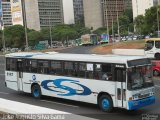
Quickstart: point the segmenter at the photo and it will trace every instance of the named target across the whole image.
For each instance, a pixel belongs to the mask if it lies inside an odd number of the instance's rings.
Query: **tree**
[[[157,7],[158,7],[159,10],[160,8],[160,6],[154,6],[155,7],[152,7],[146,10],[145,15],[145,24],[146,28],[148,31],[148,33],[155,32],[157,29],[158,28],[157,23]],[[159,18],[160,20],[160,15]]]
[[[31,46],[35,46],[35,44],[36,44],[41,40],[43,40],[43,36],[41,32],[37,31],[30,31],[28,34],[29,45]]]
[[[136,29],[137,32],[141,34],[142,33],[144,33],[145,23],[145,17],[143,15],[139,15],[135,18],[134,22]]]
[[[96,34],[100,35],[104,33],[107,33],[107,28],[103,27],[99,28],[93,31],[94,34]]]
[[[53,32],[54,37],[58,40],[62,41],[64,43],[65,40],[66,42],[70,39],[75,39],[77,37],[77,33],[73,28],[68,25],[58,25],[54,27]]]
[[[19,48],[25,45],[25,36],[24,27],[20,25],[13,25],[15,26],[11,26],[4,29],[4,35],[5,37],[4,38],[6,42],[6,46],[13,47],[18,47]]]

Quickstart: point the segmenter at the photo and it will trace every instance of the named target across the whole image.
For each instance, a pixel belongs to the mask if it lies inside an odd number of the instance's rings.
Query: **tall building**
[[[73,0],[74,14],[75,23],[84,23],[84,13],[83,4],[83,0]]]
[[[145,10],[151,7],[155,4],[155,1],[153,0],[132,0],[132,4],[133,14],[133,18],[137,17],[139,15],[144,15],[145,14]]]
[[[73,1],[74,0],[63,0],[62,3],[63,8],[63,12],[64,24],[74,24],[75,23],[74,14]]]
[[[40,21],[40,27],[43,28],[51,26],[49,25],[53,26],[57,24],[61,24],[64,23],[63,13],[63,9],[62,0],[38,0],[39,17]]]
[[[11,9],[11,5],[10,0],[2,0],[2,9],[3,13],[2,11],[3,19],[3,23],[4,27],[11,26],[12,24],[12,20]]]
[[[130,8],[131,10],[132,2],[129,0],[83,0],[84,4],[84,11],[85,23],[86,27],[87,27],[91,28],[96,29],[100,27],[106,27],[108,23],[109,28],[110,27],[112,26],[112,21],[115,22],[117,22],[117,18],[119,18],[125,10]]]
[[[89,28],[94,30],[100,27],[103,27],[103,16],[102,5],[100,0],[83,0],[84,14],[84,16],[85,26]]]
[[[103,16],[104,26],[107,26],[107,20],[108,22],[109,27],[113,26],[112,25],[112,19],[113,21],[113,22],[117,22],[119,17],[124,13],[126,9],[132,9],[132,2],[129,0],[102,0],[102,6]]]

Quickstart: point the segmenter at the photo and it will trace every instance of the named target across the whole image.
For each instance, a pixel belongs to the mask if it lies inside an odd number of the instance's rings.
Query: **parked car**
[[[153,69],[153,75],[156,76],[160,75],[160,60],[154,60],[152,61]]]

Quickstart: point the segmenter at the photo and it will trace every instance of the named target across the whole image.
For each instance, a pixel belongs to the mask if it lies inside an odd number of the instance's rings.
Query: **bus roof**
[[[5,57],[18,58],[35,59],[57,60],[75,61],[77,61],[91,62],[95,62],[112,63],[117,63],[124,64],[128,61],[139,59],[142,59],[147,57],[141,56],[133,56],[111,55],[105,55],[89,54],[76,54],[60,53],[55,53],[57,52],[51,53],[40,53],[24,52],[18,52],[20,53],[16,53],[6,54]]]
[[[153,40],[156,41],[160,41],[160,38],[147,38],[149,39],[145,39],[145,41]]]

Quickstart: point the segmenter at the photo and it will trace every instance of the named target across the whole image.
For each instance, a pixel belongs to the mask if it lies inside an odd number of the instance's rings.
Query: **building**
[[[73,1],[74,0],[63,0],[62,2],[63,6],[62,4],[63,8],[63,12],[64,24],[75,24],[74,12]]]
[[[83,25],[84,21],[84,13],[83,4],[83,0],[73,0],[74,14],[75,23],[82,23]]]
[[[2,14],[3,18],[2,16],[3,20],[3,24],[5,26],[3,27],[12,26],[12,20],[11,9],[11,5],[10,0],[2,0],[2,12],[3,10]]]
[[[63,7],[62,0],[38,0],[39,17],[40,23],[40,27],[43,28],[56,25],[57,24],[62,24],[64,23],[63,12]]]
[[[103,25],[103,16],[102,5],[100,0],[83,0],[84,14],[84,16],[85,26],[89,28],[94,30],[98,28],[103,27],[104,23]]]
[[[38,30],[36,31],[40,30],[39,14],[38,13],[38,4],[37,0],[11,0],[11,8],[12,20],[12,24],[15,25],[19,24],[22,25],[28,25],[26,26],[30,29]]]
[[[151,7],[155,4],[156,4],[156,1],[152,0],[132,0],[132,4],[133,14],[133,19],[139,15],[144,15],[145,14],[145,10]]]
[[[100,27],[104,27],[108,26],[110,27],[112,26],[112,22],[116,22],[118,21],[117,17],[118,19],[126,9],[132,9],[132,2],[129,0],[83,0],[84,4],[84,11],[85,23],[86,27],[93,28],[94,30]]]

